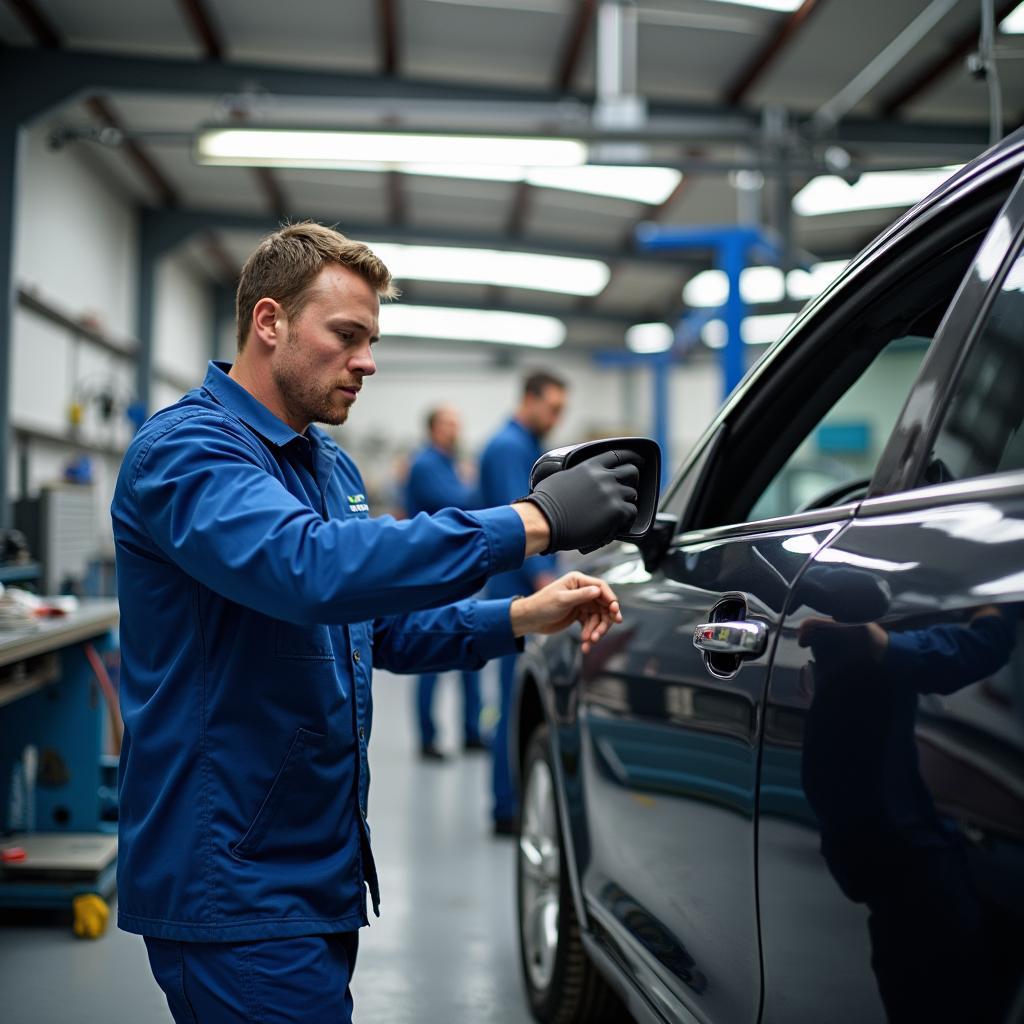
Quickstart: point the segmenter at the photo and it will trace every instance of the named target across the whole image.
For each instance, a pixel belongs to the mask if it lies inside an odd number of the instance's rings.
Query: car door
[[[1024,422],[1024,186],[1019,184],[993,225],[915,387],[880,464],[869,496],[846,527],[815,552],[796,584],[778,643],[766,701],[758,823],[758,862],[766,1024],[1005,1021],[1019,993],[1024,959],[1024,681]]]
[[[758,910],[755,821],[768,673],[789,594],[812,555],[844,530],[862,497],[939,324],[999,204],[991,199],[984,216],[950,209],[933,230],[915,228],[846,281],[800,325],[727,409],[665,505],[681,518],[681,529],[656,568],[649,572],[639,555],[621,557],[604,571],[621,599],[624,625],[583,660],[578,693],[580,805],[571,826],[588,927],[638,984],[650,1002],[668,1020],[757,1021],[762,979]],[[792,483],[811,460],[819,468],[821,443],[829,444],[830,481],[816,493],[798,495]],[[843,448],[826,439],[843,433],[861,436],[861,443]]]

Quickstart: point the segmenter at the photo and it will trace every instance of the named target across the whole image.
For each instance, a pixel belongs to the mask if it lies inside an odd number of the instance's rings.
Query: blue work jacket
[[[432,514],[446,508],[471,509],[480,505],[476,491],[462,482],[457,473],[454,457],[429,443],[419,452],[411,463],[405,490],[405,505],[408,515],[414,515],[421,512]]]
[[[529,477],[533,464],[542,453],[538,439],[516,420],[512,418],[487,444],[481,456],[479,488],[481,505],[488,507],[493,504],[506,505],[526,495],[529,489]],[[503,596],[526,595],[534,591],[541,575],[554,575],[557,571],[557,561],[554,555],[538,555],[527,559],[519,569],[501,574],[492,579],[486,592],[493,597]]]
[[[366,886],[377,910],[379,894],[366,822],[372,664],[398,672],[473,668],[518,648],[509,624],[509,601],[456,601],[478,590],[490,574],[521,565],[526,540],[521,520],[511,508],[417,516],[411,520],[369,519],[363,482],[353,463],[325,433],[313,427],[300,436],[227,375],[227,364],[211,364],[205,383],[147,421],[129,447],[119,475],[112,506],[121,614],[121,703],[125,726],[120,768],[119,925],[130,932],[185,941],[243,941],[354,929],[366,923]]]

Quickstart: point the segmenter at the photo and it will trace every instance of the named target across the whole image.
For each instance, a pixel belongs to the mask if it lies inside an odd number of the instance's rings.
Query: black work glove
[[[634,454],[627,452],[610,451],[589,459],[572,468],[553,473],[538,483],[535,488],[525,499],[539,507],[548,521],[550,528],[550,542],[544,554],[562,550],[577,549],[585,553],[607,544],[619,534],[628,531],[637,514],[639,471]]]

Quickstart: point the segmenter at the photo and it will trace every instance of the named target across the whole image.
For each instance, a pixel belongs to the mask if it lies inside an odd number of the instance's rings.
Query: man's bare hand
[[[528,597],[518,598],[512,602],[510,614],[514,634],[519,637],[530,633],[551,634],[561,631],[575,622],[582,623],[582,649],[585,654],[614,624],[623,621],[618,602],[612,589],[602,580],[574,571],[561,577]]]

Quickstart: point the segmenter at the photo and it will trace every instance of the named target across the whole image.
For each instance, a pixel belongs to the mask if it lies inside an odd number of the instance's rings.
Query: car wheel
[[[517,877],[517,898],[521,967],[532,1013],[543,1024],[596,1024],[629,1020],[628,1014],[586,955],[571,894],[558,815],[548,732],[543,725],[531,735],[523,765],[522,810],[520,826]]]

